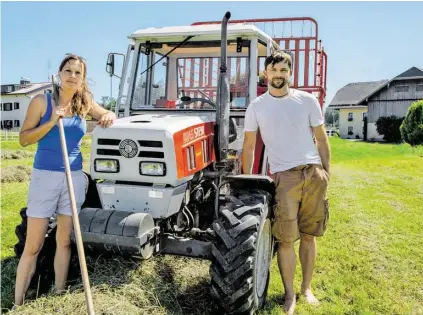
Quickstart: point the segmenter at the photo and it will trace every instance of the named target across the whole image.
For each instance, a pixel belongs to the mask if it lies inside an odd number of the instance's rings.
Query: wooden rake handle
[[[60,139],[64,162],[66,174],[68,190],[71,204],[73,225],[75,234],[78,255],[81,271],[85,295],[87,305],[88,315],[94,315],[94,309],[87,268],[80,226],[78,213],[77,211],[76,202],[73,185],[69,161],[64,128],[63,124],[63,120],[61,117],[58,122],[59,123]],[[55,90],[54,85],[54,78],[52,78],[53,86],[53,96],[57,104],[58,96]]]

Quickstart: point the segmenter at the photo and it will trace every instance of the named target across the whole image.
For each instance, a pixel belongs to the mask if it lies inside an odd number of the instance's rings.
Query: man
[[[317,252],[316,237],[324,234],[329,216],[326,196],[330,170],[330,149],[323,121],[322,111],[316,97],[309,93],[290,88],[289,83],[292,73],[292,59],[287,53],[279,51],[266,58],[264,74],[268,80],[269,88],[267,92],[250,103],[247,109],[245,119],[245,134],[242,157],[244,174],[250,174],[252,170],[257,131],[259,130],[268,154],[271,175],[276,185],[274,216],[272,232],[279,243],[278,256],[278,264],[285,290],[284,310],[289,314],[293,314],[296,302],[293,284],[296,261],[294,246],[295,242],[300,239],[299,253],[303,276],[301,292],[307,302],[315,305],[320,303],[313,294],[311,288],[312,275]],[[313,133],[316,141],[316,145],[313,139]]]

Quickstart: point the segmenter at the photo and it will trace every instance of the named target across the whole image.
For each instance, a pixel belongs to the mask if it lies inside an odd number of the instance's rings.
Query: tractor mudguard
[[[154,221],[150,214],[146,213],[134,213],[116,210],[109,210],[98,208],[85,208],[81,210],[79,218],[81,226],[82,239],[85,247],[93,251],[103,251],[116,253],[124,255],[127,254],[141,257],[142,259],[146,259],[150,258],[154,251],[155,240],[159,231],[159,227],[155,226]]]
[[[232,189],[258,189],[263,190],[267,192],[272,196],[274,196],[275,190],[275,184],[273,180],[270,176],[251,174],[249,175],[243,174],[241,175],[233,175],[225,176],[224,181],[228,182]]]

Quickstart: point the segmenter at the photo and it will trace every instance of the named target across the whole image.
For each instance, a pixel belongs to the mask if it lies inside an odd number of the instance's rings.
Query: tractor
[[[275,242],[271,232],[274,184],[268,173],[267,158],[263,142],[258,139],[252,175],[242,175],[240,157],[242,148],[244,115],[249,102],[267,91],[267,81],[260,74],[266,57],[275,50],[284,49],[290,52],[294,61],[294,86],[317,94],[323,105],[326,88],[326,55],[317,36],[317,23],[311,18],[246,20],[229,21],[231,14],[227,12],[222,21],[198,22],[188,26],[153,28],[138,30],[129,35],[129,43],[126,54],[110,53],[107,60],[106,72],[121,79],[115,108],[118,118],[110,128],[97,127],[93,130],[87,197],[79,216],[84,247],[91,252],[111,252],[115,254],[148,259],[154,255],[170,254],[210,260],[210,293],[228,314],[251,314],[263,307],[266,297]],[[273,33],[279,24],[285,26],[296,22],[310,28],[312,34],[302,36],[272,37],[256,25],[261,23],[273,25]],[[22,252],[25,235],[24,222],[15,229],[19,240],[15,247],[18,257]],[[47,236],[53,243],[54,218],[52,218]],[[300,66],[304,71],[304,76],[300,78]],[[25,221],[25,208],[20,213]],[[305,61],[300,64],[300,53]],[[315,71],[309,77],[310,67]]]

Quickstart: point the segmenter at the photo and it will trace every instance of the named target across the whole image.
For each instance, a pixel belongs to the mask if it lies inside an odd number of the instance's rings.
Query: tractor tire
[[[54,278],[54,257],[56,249],[56,242],[55,238],[56,232],[56,220],[53,216],[49,221],[49,225],[47,229],[46,236],[43,246],[38,256],[36,268],[34,275],[31,281],[30,288],[37,288],[40,294],[47,292]],[[15,232],[18,240],[14,247],[14,251],[17,258],[21,257],[25,246],[27,227],[27,221],[26,208],[22,208],[20,212],[22,222],[16,227]]]
[[[211,249],[212,262],[210,267],[211,285],[211,294],[222,308],[229,314],[252,314],[263,307],[266,298],[270,275],[270,267],[273,254],[274,240],[271,231],[271,219],[270,221],[272,199],[269,193],[256,189],[240,190],[233,190],[225,205],[219,208],[219,218],[213,222],[213,229],[216,234],[216,240]]]
[[[21,223],[15,227],[15,234],[18,240],[14,247],[15,256],[19,259],[22,255],[25,244],[26,237],[27,223],[26,208],[22,208],[20,212],[21,219]]]

